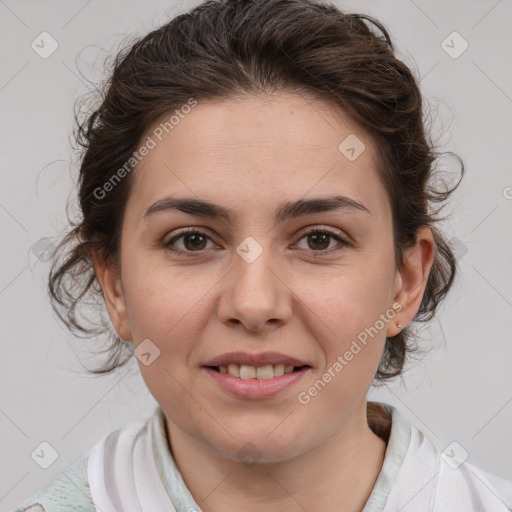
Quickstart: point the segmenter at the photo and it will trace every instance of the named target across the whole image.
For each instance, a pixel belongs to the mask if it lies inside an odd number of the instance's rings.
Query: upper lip
[[[286,366],[310,366],[305,362],[293,357],[283,354],[275,352],[267,352],[256,354],[238,351],[222,354],[206,362],[203,366],[226,366],[230,364],[246,365],[251,366],[256,366],[275,365],[282,364]]]

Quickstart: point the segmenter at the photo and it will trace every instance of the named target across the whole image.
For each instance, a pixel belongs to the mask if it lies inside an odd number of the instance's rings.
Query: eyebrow
[[[276,211],[274,217],[275,222],[278,223],[304,215],[333,211],[359,211],[371,214],[368,208],[362,204],[348,197],[338,195],[334,196],[306,199],[301,199],[294,202],[283,203]],[[142,220],[146,220],[151,216],[158,212],[171,211],[175,210],[196,216],[213,218],[214,219],[221,219],[228,222],[237,218],[237,214],[233,211],[222,206],[208,201],[195,198],[179,198],[170,196],[159,200],[146,209]]]

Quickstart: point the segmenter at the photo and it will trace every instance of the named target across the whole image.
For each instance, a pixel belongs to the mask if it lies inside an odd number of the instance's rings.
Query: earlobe
[[[129,324],[125,297],[120,275],[118,269],[113,265],[108,263],[97,253],[93,251],[93,263],[97,279],[102,289],[105,302],[111,320],[119,336],[126,340],[131,340],[132,336]]]
[[[401,270],[397,274],[395,282],[395,293],[393,301],[402,304],[402,309],[395,320],[405,327],[411,322],[418,311],[422,301],[435,255],[435,244],[432,231],[428,226],[424,226],[418,230],[415,245],[407,250],[404,256],[404,263]],[[402,330],[390,325],[388,331],[393,328],[396,332],[388,332],[387,336],[395,336]]]

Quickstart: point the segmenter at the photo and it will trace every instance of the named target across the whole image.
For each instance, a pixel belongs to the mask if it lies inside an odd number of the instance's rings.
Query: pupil
[[[195,248],[200,248],[198,249],[205,248],[202,246],[198,246],[197,242],[201,243],[201,238],[204,245],[205,238],[201,235],[197,234],[193,234],[189,235],[185,235],[185,244],[189,250],[190,248],[194,249]],[[189,241],[192,240],[192,246],[191,248],[187,243],[187,241]],[[194,240],[196,241],[194,243],[193,239]]]
[[[330,235],[325,233],[315,233],[309,236],[314,240],[314,244],[318,242],[318,239],[321,239],[320,244],[324,243],[324,246],[319,248],[321,249],[325,249],[329,244],[329,239]],[[320,247],[316,247],[317,249]]]

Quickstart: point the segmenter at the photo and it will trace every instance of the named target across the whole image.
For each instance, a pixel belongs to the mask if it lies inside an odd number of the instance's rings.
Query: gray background
[[[133,421],[143,421],[156,407],[133,362],[118,374],[102,378],[88,377],[77,360],[81,353],[85,365],[93,363],[83,355],[90,342],[77,340],[63,330],[52,313],[46,293],[47,264],[30,251],[39,239],[61,235],[66,227],[65,207],[75,179],[70,143],[74,101],[102,76],[102,59],[127,37],[144,33],[199,2],[143,1],[42,1],[0,0],[0,157],[0,226],[3,246],[0,273],[0,315],[2,330],[0,369],[0,510],[9,510],[48,483],[110,431]],[[403,59],[420,75],[423,92],[437,113],[434,136],[441,136],[443,146],[460,154],[467,165],[467,176],[446,211],[453,217],[442,225],[458,251],[461,274],[434,322],[420,330],[421,346],[433,349],[401,378],[382,389],[371,391],[369,398],[391,403],[442,450],[455,440],[469,453],[468,461],[490,472],[512,478],[512,369],[512,267],[512,174],[508,148],[512,137],[511,0],[447,1],[399,0],[336,2],[350,12],[366,12],[386,23]],[[30,46],[42,31],[48,31],[60,46],[51,56],[44,60]],[[59,453],[54,463],[43,470],[30,455],[45,440]],[[457,59],[447,54],[441,43],[456,30],[470,45]],[[453,41],[454,51],[460,48],[460,41]]]

